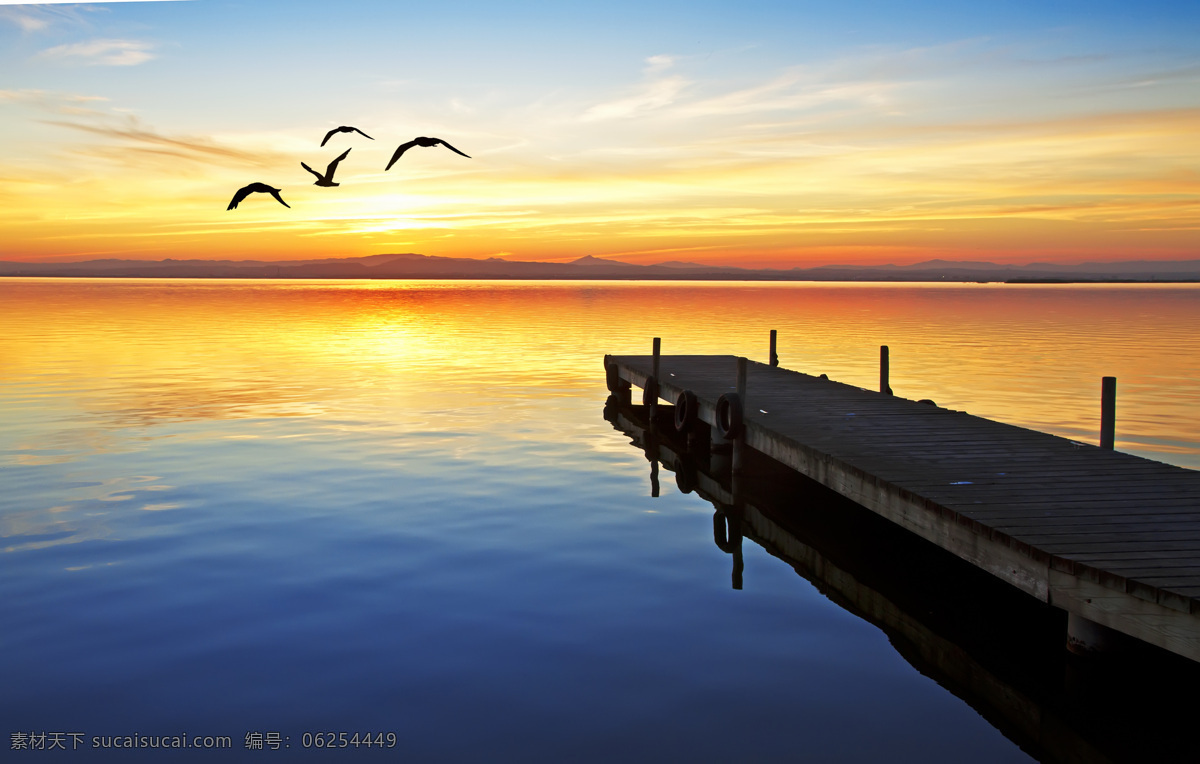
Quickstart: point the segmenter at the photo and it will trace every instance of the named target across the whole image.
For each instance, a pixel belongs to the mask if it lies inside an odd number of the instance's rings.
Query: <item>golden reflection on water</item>
[[[1098,429],[1100,377],[1118,376],[1118,447],[1200,468],[1200,347],[1193,328],[1200,325],[1200,289],[1193,285],[910,285],[790,283],[312,281],[9,279],[0,281],[6,426],[22,420],[20,401],[76,423],[67,443],[25,421],[32,441],[7,457],[25,462],[65,458],[55,450],[127,448],[112,432],[166,423],[288,417],[321,419],[338,428],[385,426],[442,432],[469,424],[487,431],[527,419],[537,400],[603,396],[602,354],[649,352],[651,337],[662,336],[664,353],[734,353],[765,361],[768,330],[779,330],[781,365],[874,389],[878,384],[879,345],[891,347],[891,385],[899,396],[934,399],[944,406],[1093,442]],[[598,423],[563,420],[562,428],[599,427]]]

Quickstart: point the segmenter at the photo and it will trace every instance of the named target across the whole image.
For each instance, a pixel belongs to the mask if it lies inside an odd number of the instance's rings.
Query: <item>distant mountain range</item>
[[[78,262],[32,263],[0,261],[0,276],[231,278],[493,279],[612,279],[797,281],[986,282],[1037,283],[1047,282],[1200,282],[1200,260],[1100,262],[1073,264],[1037,263],[1019,266],[982,262],[933,260],[910,265],[830,265],[811,268],[753,269],[673,261],[650,265],[638,265],[589,256],[565,263],[525,262],[497,258],[479,259],[440,257],[408,253],[346,258],[283,261],[173,260],[152,261],[107,259]]]

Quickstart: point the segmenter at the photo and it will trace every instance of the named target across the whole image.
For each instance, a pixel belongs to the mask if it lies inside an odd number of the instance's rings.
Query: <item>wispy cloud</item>
[[[156,57],[151,51],[154,46],[144,41],[113,39],[95,39],[79,43],[59,45],[45,50],[38,54],[41,58],[93,66],[130,66],[144,63]]]
[[[53,0],[49,2],[27,3],[22,0],[0,0],[0,22],[6,21],[18,27],[26,34],[47,32],[50,28],[63,26],[84,27],[90,26],[84,14],[103,12],[107,10],[104,6],[116,2],[151,2],[178,1],[182,0],[104,0],[100,3],[79,3],[68,0]]]
[[[107,116],[106,112],[93,107],[109,100],[104,97],[61,93],[32,89],[21,90],[0,90],[0,104],[9,103],[32,107],[44,112],[75,117],[96,116],[100,117]]]
[[[585,122],[626,118],[639,113],[664,107],[674,103],[689,84],[688,80],[678,75],[664,75],[675,64],[675,58],[665,55],[656,55],[645,60],[647,65],[644,71],[645,82],[626,95],[613,100],[593,105],[580,118]]]
[[[49,27],[53,21],[52,17],[35,9],[14,8],[10,9],[0,9],[0,18],[18,26],[23,32],[28,33],[40,31]]]
[[[80,25],[84,23],[81,10],[91,10],[88,6],[67,5],[59,6],[13,4],[0,0],[0,20],[9,22],[20,28],[25,34],[44,32],[52,27],[65,24],[72,25]]]
[[[136,115],[127,113],[112,106],[107,98],[100,96],[54,92],[34,89],[0,90],[0,107],[9,104],[41,113],[31,121],[100,137],[108,140],[71,147],[68,153],[96,157],[111,162],[145,167],[147,160],[157,157],[161,165],[165,159],[178,169],[178,160],[207,164],[216,162],[237,167],[273,167],[290,156],[265,145],[261,140],[253,143],[253,148],[235,148],[225,141],[210,137],[166,132],[146,124]]]
[[[108,138],[121,140],[139,153],[206,163],[216,159],[232,160],[239,165],[260,166],[269,166],[279,161],[280,155],[260,150],[248,151],[230,147],[209,139],[193,136],[163,134],[143,124],[134,116],[127,115],[122,119],[113,118],[88,122],[65,120],[44,120],[45,123]],[[121,152],[115,152],[110,148],[92,147],[87,153],[113,158],[121,157]]]
[[[674,65],[676,59],[673,56],[660,54],[647,58],[646,61],[647,66],[645,70],[646,74],[657,74],[670,68]]]

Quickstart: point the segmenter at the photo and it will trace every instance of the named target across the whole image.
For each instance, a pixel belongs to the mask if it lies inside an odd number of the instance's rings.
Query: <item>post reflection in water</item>
[[[646,453],[657,491],[659,464],[674,472],[680,493],[693,493],[712,504],[714,544],[731,558],[732,589],[743,589],[743,540],[747,538],[790,566],[831,601],[882,630],[898,653],[912,666],[961,699],[1026,752],[1044,762],[1194,761],[1195,685],[1200,679],[1200,666],[1156,648],[1131,641],[1117,654],[1087,660],[1065,650],[1066,614],[1027,595],[759,453],[749,451],[744,469],[734,473],[723,447],[702,436],[707,424],[680,435],[674,431],[672,407],[660,405],[654,415],[613,395],[604,406],[604,418]]]

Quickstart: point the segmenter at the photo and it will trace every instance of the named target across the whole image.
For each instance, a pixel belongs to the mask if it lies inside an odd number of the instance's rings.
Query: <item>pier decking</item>
[[[1055,436],[755,362],[747,362],[741,443],[786,465],[1028,593],[1073,615],[1082,630],[1097,623],[1200,662],[1200,473]],[[673,403],[686,389],[695,394],[699,420],[715,427],[718,399],[734,390],[737,359],[733,356],[661,356],[656,380],[660,399]],[[644,389],[655,368],[653,356],[605,356],[613,378]]]

